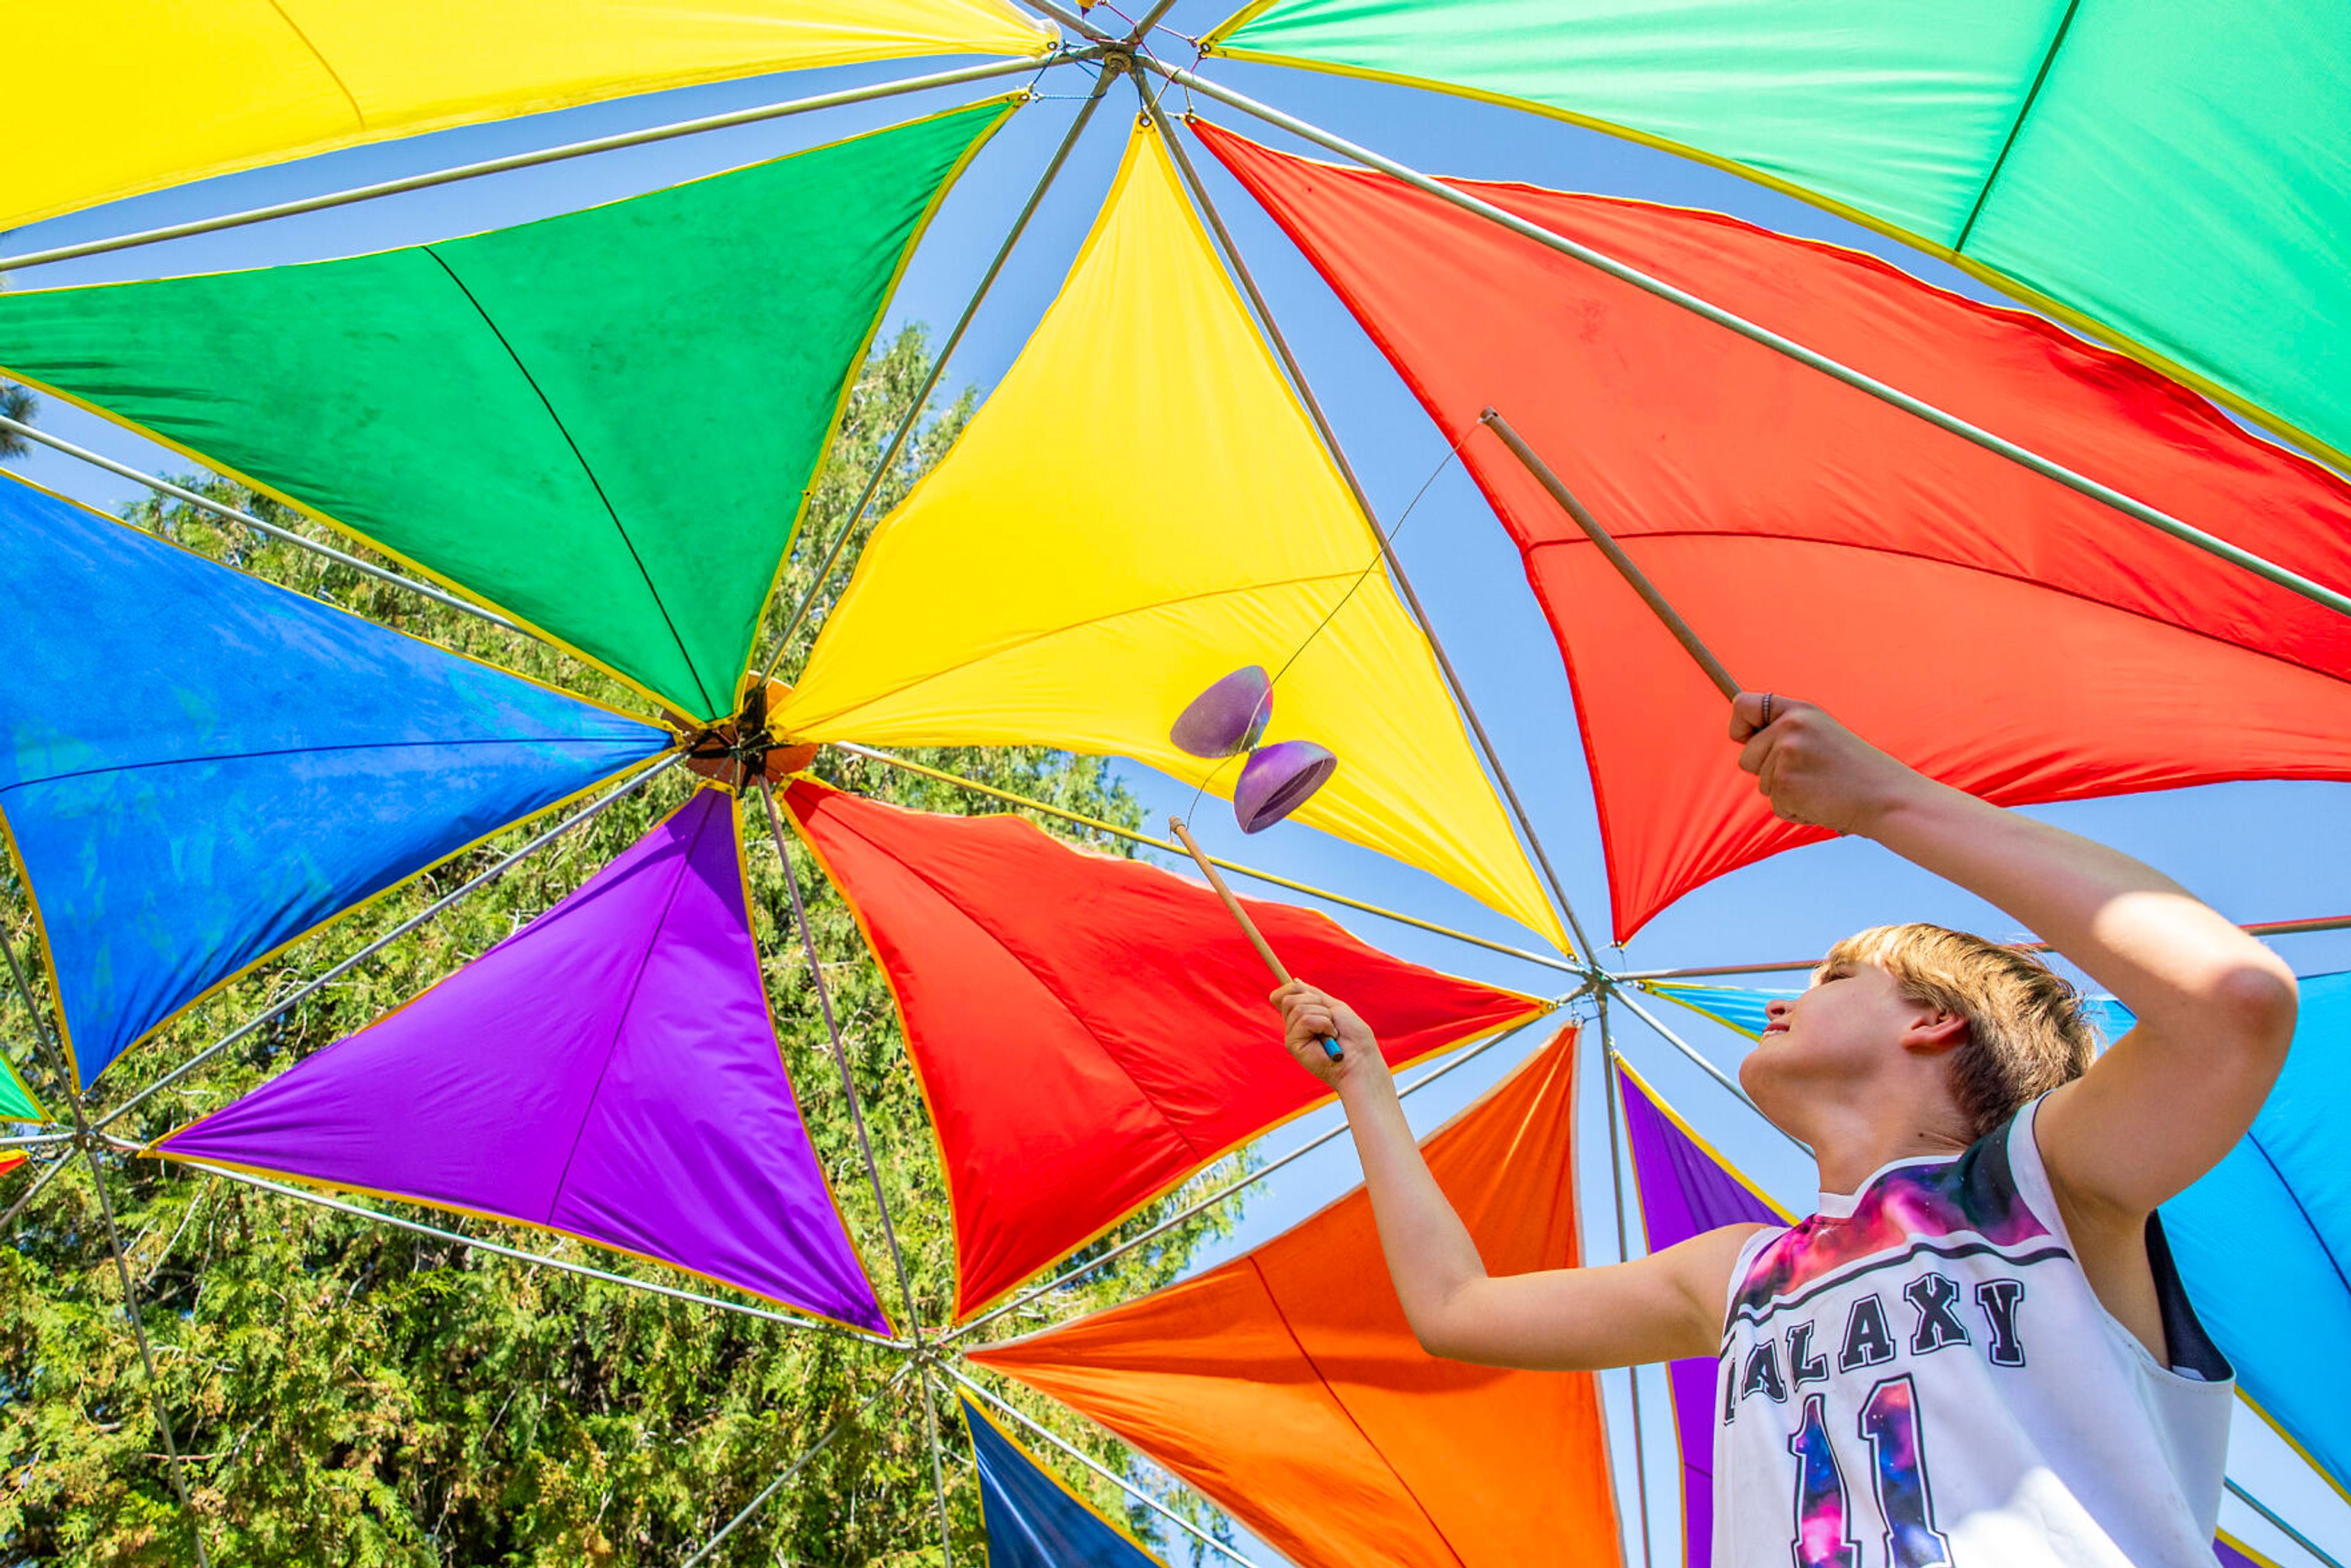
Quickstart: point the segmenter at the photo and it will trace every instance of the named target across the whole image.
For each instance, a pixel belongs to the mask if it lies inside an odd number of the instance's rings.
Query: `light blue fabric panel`
[[[1797,989],[1762,989],[1650,982],[1646,988],[1751,1038],[1759,1037],[1768,1022],[1767,1006],[1771,1000],[1789,998],[1801,994]]]
[[[1759,1036],[1768,1021],[1767,1006],[1772,999],[1792,998],[1802,993],[1793,989],[1765,989],[1650,982],[1646,988],[1752,1038]],[[2095,996],[2084,998],[2086,1011],[2100,1031],[2103,1044],[2110,1044],[2136,1024],[2130,1011],[2111,997]]]
[[[224,567],[19,483],[0,480],[0,810],[32,883],[81,1081],[86,1087],[116,1056],[191,1001],[311,927],[475,841],[662,750],[665,733],[465,659]]]
[[[2236,1366],[2243,1392],[2340,1487],[2351,1479],[2351,1166],[2343,1156],[2346,1128],[2351,1125],[2351,973],[2304,977],[2300,1024],[2287,1066],[2247,1137],[2212,1172],[2163,1208],[2164,1226],[2189,1293],[2208,1331]]]
[[[2084,998],[2085,1010],[2101,1035],[2101,1047],[2114,1043],[2137,1024],[2135,1016],[2115,998],[2093,995]]]
[[[1161,1564],[1043,1473],[967,1396],[963,1405],[979,1475],[989,1568],[1162,1568]]]

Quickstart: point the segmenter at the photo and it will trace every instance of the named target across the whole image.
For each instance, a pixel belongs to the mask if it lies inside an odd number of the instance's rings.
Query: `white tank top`
[[[1901,1160],[1878,1170],[1855,1195],[1823,1194],[1814,1218],[1751,1239],[1734,1268],[1719,1375],[1714,1465],[1715,1563],[1729,1568],[2211,1568],[2234,1374],[2196,1322],[2154,1218],[2147,1234],[2171,1364],[2164,1367],[2097,1300],[2074,1255],[2033,1136],[2037,1102],[1959,1156]]]

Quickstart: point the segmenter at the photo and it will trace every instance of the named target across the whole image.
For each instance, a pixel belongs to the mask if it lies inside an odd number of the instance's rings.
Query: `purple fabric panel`
[[[706,811],[697,797],[550,911],[386,1018],[317,1053],[236,1102],[162,1141],[172,1154],[249,1166],[534,1223],[547,1223],[579,1128],[590,1103],[618,1009],[640,970],[655,922],[685,863],[679,849]]]
[[[1740,1222],[1783,1223],[1779,1216],[1690,1139],[1628,1073],[1617,1072],[1646,1248],[1653,1253],[1720,1226]],[[1686,1568],[1709,1568],[1711,1558],[1711,1468],[1717,1362],[1695,1356],[1669,1364],[1668,1374],[1681,1459]]]
[[[618,1033],[552,1216],[552,1223],[863,1327],[887,1332],[884,1319],[824,1184],[777,1050],[746,912],[732,810],[697,834]]]
[[[687,1268],[761,1295],[878,1331],[887,1325],[823,1185],[775,1043],[745,912],[732,800],[705,789],[544,915],[387,1018],[306,1060],[244,1098],[162,1141],[167,1151],[551,1227]]]
[[[2226,1541],[2215,1539],[2214,1551],[2217,1561],[2226,1568],[2273,1568],[2262,1559],[2258,1559],[2236,1548]]]

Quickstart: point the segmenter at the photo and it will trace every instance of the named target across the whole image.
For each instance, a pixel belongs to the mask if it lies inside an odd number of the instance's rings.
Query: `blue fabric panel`
[[[989,1568],[1163,1568],[1156,1560],[1118,1531],[1040,1469],[967,1396],[963,1402],[979,1477]]]
[[[2247,1137],[2216,1168],[2162,1210],[2166,1231],[2188,1291],[2207,1330],[2237,1368],[2242,1391],[2340,1488],[2351,1478],[2351,1165],[2341,1157],[2346,1127],[2351,1125],[2351,973],[2304,977],[2300,1024],[2287,1066]]]
[[[32,881],[79,1076],[85,1087],[120,1052],[199,996],[311,927],[476,840],[662,750],[665,734],[230,570],[16,482],[0,484],[0,811]]]

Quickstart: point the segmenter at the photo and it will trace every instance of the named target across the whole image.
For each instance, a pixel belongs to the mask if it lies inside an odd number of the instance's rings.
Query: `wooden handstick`
[[[1293,979],[1256,925],[1193,838],[1182,820],[1171,815],[1168,820],[1169,829],[1187,851],[1212,888],[1240,927],[1280,985],[1288,985]],[[1326,1055],[1332,1061],[1341,1060],[1342,1052],[1334,1038],[1322,1040]]]
[[[1648,606],[1728,700],[1735,700],[1742,689],[1687,622],[1610,535],[1498,411],[1489,407],[1479,416],[1570,517]]]

